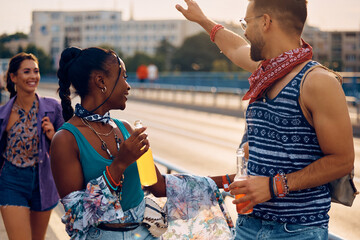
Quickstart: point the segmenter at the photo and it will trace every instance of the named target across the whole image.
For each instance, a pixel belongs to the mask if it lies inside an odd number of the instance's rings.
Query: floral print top
[[[102,222],[110,222],[122,218],[124,214],[118,197],[115,193],[111,193],[102,176],[101,176],[96,179],[90,180],[85,190],[72,192],[62,199],[61,200],[65,210],[65,214],[62,218],[62,222],[65,223],[67,232],[72,239],[77,239],[82,240],[86,239],[87,232],[91,226],[95,226]]]
[[[215,183],[209,178],[182,174],[177,175],[166,175],[167,199],[166,206],[168,213],[169,226],[167,232],[162,235],[161,239],[177,240],[194,239],[220,239],[224,240],[233,239],[234,235],[234,228],[228,212],[224,204],[223,200]],[[91,226],[95,226],[102,222],[112,222],[124,216],[118,197],[110,192],[102,176],[92,180],[88,184],[85,190],[73,192],[68,195],[61,200],[66,212],[61,221],[66,224],[66,231],[72,239],[86,239],[87,232]]]
[[[36,99],[33,104],[29,112],[27,113],[16,103],[13,104],[12,111],[17,113],[19,116],[18,120],[17,120],[8,132],[6,149],[3,154],[3,157],[18,167],[27,167],[35,165],[38,161],[39,154],[38,153],[38,148],[39,142],[37,122],[38,104],[38,100]]]
[[[162,239],[173,240],[186,240],[190,239],[205,240],[219,239],[224,240],[234,239],[235,233],[234,226],[224,203],[224,201],[214,181],[207,177],[203,177],[185,174],[178,174],[174,175],[166,175],[167,206],[169,225],[168,230],[162,235]]]

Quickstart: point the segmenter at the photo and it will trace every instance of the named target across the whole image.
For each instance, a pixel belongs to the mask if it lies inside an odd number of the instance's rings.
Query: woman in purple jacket
[[[40,80],[38,61],[34,55],[25,53],[19,53],[10,60],[7,75],[7,89],[10,93],[10,99],[5,105],[0,107],[0,168],[0,208],[4,223],[9,239],[44,239],[51,212],[57,204],[59,199],[54,182],[50,166],[49,151],[50,142],[55,132],[63,123],[61,106],[56,99],[40,97],[35,92]]]

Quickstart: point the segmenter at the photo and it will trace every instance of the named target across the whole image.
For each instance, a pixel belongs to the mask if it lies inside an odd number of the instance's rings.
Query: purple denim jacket
[[[45,97],[40,97],[36,95],[39,101],[38,117],[37,122],[38,126],[39,146],[39,180],[41,200],[41,209],[43,210],[48,208],[54,205],[58,202],[59,198],[51,170],[49,151],[50,147],[50,142],[45,135],[42,130],[41,125],[41,121],[44,116],[48,116],[54,127],[56,131],[61,127],[64,122],[62,115],[62,110],[61,106],[57,100],[53,98]],[[1,139],[0,148],[0,156],[2,156],[5,146],[6,142],[4,138],[6,127],[7,126],[12,107],[15,100],[16,96],[9,100],[6,104],[0,107],[0,135]],[[0,157],[0,165],[2,169],[3,159],[1,160],[2,157]]]

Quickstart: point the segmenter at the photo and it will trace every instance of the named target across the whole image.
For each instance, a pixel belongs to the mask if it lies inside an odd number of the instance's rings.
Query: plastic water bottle
[[[157,176],[153,159],[152,151],[150,147],[137,161],[136,160],[138,169],[141,184],[144,186],[150,186],[156,183],[157,183]],[[135,129],[141,128],[142,124],[141,120],[136,120],[135,123]]]
[[[243,148],[238,148],[236,152],[237,166],[237,172],[235,177],[234,178],[234,182],[237,181],[242,181],[247,179],[248,178],[247,169],[248,160],[245,156],[245,153]],[[236,204],[236,206],[237,212],[240,214],[248,214],[252,213],[253,209],[253,208],[244,213],[239,212],[246,206],[246,205],[250,203],[250,201],[245,201],[247,202]],[[235,194],[235,199],[238,199],[245,196],[245,194],[237,194],[236,196]]]

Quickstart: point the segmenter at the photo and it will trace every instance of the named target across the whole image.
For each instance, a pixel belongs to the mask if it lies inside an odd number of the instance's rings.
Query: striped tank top
[[[270,99],[266,97],[259,99],[248,106],[246,114],[246,119],[248,130],[249,155],[248,172],[250,175],[265,176],[274,176],[281,171],[287,174],[300,170],[324,156],[320,148],[314,128],[308,122],[303,114],[298,100],[300,91],[300,82],[306,70],[319,63],[311,61],[286,85],[274,99]],[[327,184],[313,188],[296,191],[291,191],[285,198],[274,198],[266,202],[254,206],[253,216],[265,220],[276,221],[282,223],[288,223],[312,226],[318,226],[327,228],[329,219],[328,212],[330,209],[331,200]]]

